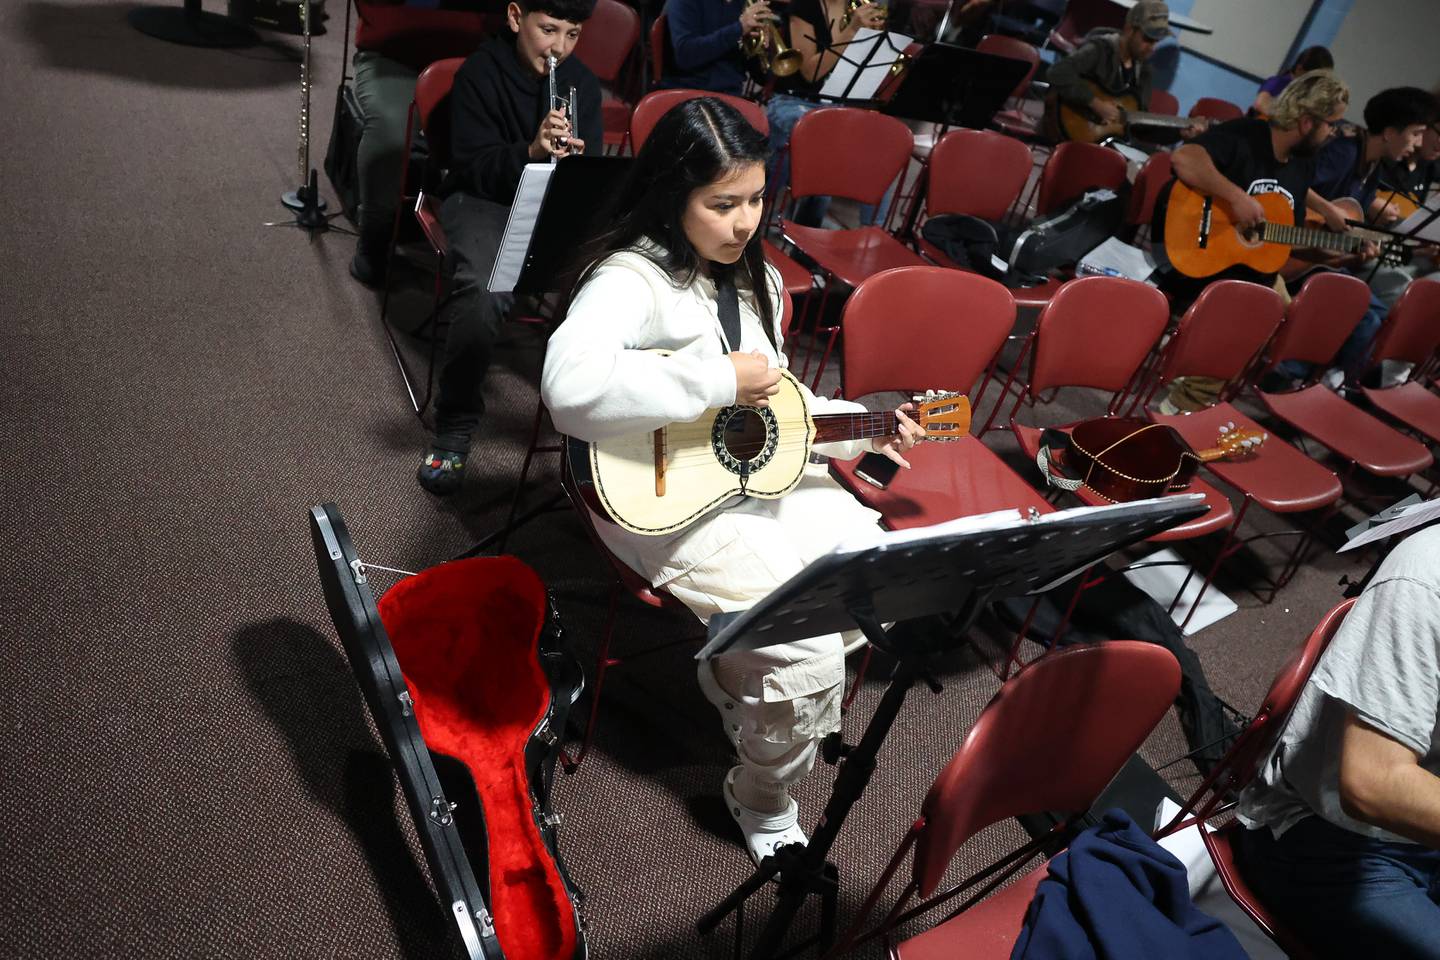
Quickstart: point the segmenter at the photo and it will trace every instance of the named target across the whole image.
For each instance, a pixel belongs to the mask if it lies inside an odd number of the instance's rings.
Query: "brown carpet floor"
[[[310,504],[337,501],[367,559],[412,570],[452,557],[501,522],[525,446],[541,342],[525,329],[510,334],[489,384],[492,410],[462,497],[439,504],[412,481],[424,434],[408,409],[377,321],[378,300],[346,275],[353,239],[261,225],[285,217],[276,197],[296,185],[297,40],[232,52],[177,47],[139,35],[125,23],[129,3],[22,0],[0,6],[0,183],[3,343],[3,555],[0,723],[0,954],[5,957],[424,958],[456,956],[448,922],[433,896],[390,769],[333,634],[319,592],[304,520]],[[716,795],[727,752],[683,648],[617,672],[606,693],[596,753],[557,789],[566,858],[589,895],[590,945],[597,959],[723,956],[726,939],[697,940],[692,920],[746,875],[746,864]],[[977,655],[961,651],[943,668],[944,694],[913,693],[867,794],[835,851],[852,908],[912,817],[929,781],[997,685]],[[1322,554],[1272,606],[1261,606],[1233,577],[1226,583],[1241,611],[1192,639],[1220,695],[1248,710],[1287,651],[1339,596],[1338,577],[1363,571],[1364,559]],[[605,612],[607,574],[571,515],[553,511],[520,530],[510,546],[549,582],[583,657],[593,646]],[[319,166],[341,54],[339,6],[315,49],[314,162]],[[625,604],[619,622],[625,645],[671,637],[691,624]],[[956,868],[979,866],[1020,835],[1011,822],[968,844]],[[1172,717],[1143,751],[1155,763],[1183,749]],[[833,774],[821,769],[798,793],[807,816],[815,817]],[[554,464],[545,460],[530,492],[537,500],[554,492]],[[872,679],[858,703],[852,727],[878,702],[881,685]],[[400,309],[414,320],[425,309],[418,291]],[[1065,411],[1095,411],[1095,398],[1077,396]]]

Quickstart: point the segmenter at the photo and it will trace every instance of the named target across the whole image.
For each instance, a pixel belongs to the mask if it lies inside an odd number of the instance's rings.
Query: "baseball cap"
[[[1159,40],[1170,34],[1168,5],[1160,0],[1140,0],[1127,12],[1125,25],[1137,27],[1150,40]]]

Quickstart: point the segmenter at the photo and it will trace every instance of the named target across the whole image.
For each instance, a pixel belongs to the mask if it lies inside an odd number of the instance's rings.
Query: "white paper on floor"
[[[1163,549],[1142,559],[1139,563],[1155,563],[1160,564],[1126,571],[1125,576],[1137,587],[1167,608],[1193,568],[1183,562],[1173,550]],[[1238,610],[1237,604],[1222,593],[1212,584],[1205,594],[1184,632],[1187,637]],[[1194,602],[1203,582],[1203,572],[1196,570],[1190,578],[1184,595],[1171,613],[1171,617],[1177,625],[1183,622]]]

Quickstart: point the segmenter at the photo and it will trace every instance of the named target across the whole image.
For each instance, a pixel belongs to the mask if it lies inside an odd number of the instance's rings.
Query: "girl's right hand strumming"
[[[758,351],[748,353],[732,352],[729,357],[735,369],[736,379],[736,404],[763,407],[768,406],[768,398],[778,393],[781,374],[779,368],[771,366],[767,357]]]

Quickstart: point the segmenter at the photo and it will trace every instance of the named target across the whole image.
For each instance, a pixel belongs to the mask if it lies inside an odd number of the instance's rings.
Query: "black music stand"
[[[1032,510],[1027,518],[1012,510],[882,536],[874,545],[857,549],[839,548],[815,561],[749,610],[710,620],[711,638],[696,658],[709,659],[730,650],[751,650],[858,627],[870,642],[897,660],[890,682],[858,745],[846,751],[819,825],[806,845],[790,844],[765,859],[747,880],[696,923],[705,935],[778,874],[777,903],[750,954],[751,960],[774,959],[800,907],[813,892],[822,896],[821,927],[817,939],[823,949],[833,941],[839,870],[826,858],[849,811],[869,784],[879,750],[912,684],[922,678],[938,693],[940,685],[926,674],[926,661],[953,646],[954,638],[965,634],[986,604],[1009,597],[1039,593],[1099,562],[1111,553],[1199,515],[1206,509],[1202,495],[1189,494],[1108,506],[1078,508],[1042,515]],[[900,627],[903,622],[940,614],[954,614],[953,629],[942,637]],[[896,622],[888,632],[881,623]]]
[[[1374,279],[1379,267],[1385,262],[1387,250],[1398,260],[1405,242],[1422,239],[1418,236],[1440,217],[1440,206],[1433,209],[1424,202],[1417,203],[1418,210],[1424,210],[1429,215],[1407,233],[1401,233],[1392,229],[1375,226],[1366,226],[1368,231],[1388,234],[1393,238],[1382,243],[1381,256],[1377,256],[1366,278],[1367,285]],[[1403,192],[1397,188],[1386,187],[1381,189],[1392,199]]]
[[[819,84],[822,88],[840,62],[855,68],[855,72],[838,95],[817,92],[814,97],[820,102],[835,105],[854,104],[865,106],[874,104],[878,97],[855,97],[854,92],[857,84],[867,71],[879,68],[870,62],[882,49],[894,54],[897,59],[903,55],[906,48],[896,44],[893,33],[886,31],[878,31],[864,38],[823,44],[811,34],[810,39],[816,46],[822,59],[825,52],[834,52],[838,59],[825,78],[811,77],[806,79],[812,84]],[[886,89],[887,80],[881,80],[877,93]],[[893,64],[883,68],[892,71]]]
[[[576,267],[576,238],[592,236],[598,219],[608,212],[609,203],[596,203],[598,197],[607,200],[616,197],[633,160],[629,157],[580,155],[560,159],[548,184],[519,276],[513,289],[516,294],[541,295],[563,291],[575,278],[565,274]]]
[[[946,127],[959,126],[985,130],[1029,69],[1025,62],[946,43],[931,43],[909,64],[894,95],[883,108],[883,112],[908,119],[934,122]]]

